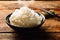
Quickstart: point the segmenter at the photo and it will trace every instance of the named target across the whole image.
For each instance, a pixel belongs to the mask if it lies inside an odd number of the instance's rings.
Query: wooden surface
[[[0,40],[20,40],[20,35],[21,34],[13,33],[11,32],[16,32],[14,30],[9,27],[6,23],[6,20],[5,19],[7,15],[13,12],[15,12],[13,11],[17,8],[19,8],[25,5],[26,6],[31,7],[29,8],[36,10],[34,11],[40,12],[39,8],[42,8],[40,7],[47,9],[51,9],[55,10],[56,14],[59,15],[60,15],[60,1],[43,1],[37,2],[39,1],[35,2],[30,2],[32,1],[28,2],[29,1],[25,2],[27,1],[22,2],[24,1],[17,2],[19,1],[10,1],[12,2],[8,1],[0,1]],[[43,28],[45,32],[53,32],[51,33],[46,34],[50,37],[48,38],[49,37],[45,38],[47,40],[47,39],[50,40],[60,40],[60,32],[59,34],[60,30],[60,19],[56,18],[49,18],[51,19],[46,19],[45,23],[41,26],[42,30]],[[35,40],[39,39],[39,37],[35,39]],[[43,40],[44,38],[45,37],[42,38]],[[55,32],[56,32],[56,33],[52,33]],[[38,34],[39,35],[42,33]],[[43,32],[42,35],[43,37]],[[18,34],[19,36],[17,36]],[[5,33],[4,34],[4,32],[5,32]],[[38,33],[39,33],[39,32],[38,31]],[[57,33],[57,32],[58,32],[59,33]],[[36,35],[37,35],[37,34],[36,33]],[[44,33],[44,35],[45,35],[45,34]],[[28,36],[29,36],[29,35],[28,34]],[[40,37],[41,37],[41,36],[40,35]],[[32,36],[32,38],[33,38],[33,37]]]

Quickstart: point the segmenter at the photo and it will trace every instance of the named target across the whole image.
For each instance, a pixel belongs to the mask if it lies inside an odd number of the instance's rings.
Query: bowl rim
[[[11,13],[7,15],[6,18],[6,22],[7,24],[12,26],[15,27],[14,25],[10,24],[10,23],[9,19],[12,14],[13,13]],[[42,25],[45,21],[45,18],[43,14],[41,13],[36,12],[41,15],[39,16],[42,16],[42,19],[41,24],[37,25],[38,26]],[[31,27],[21,27],[17,26],[18,27],[21,28],[33,28],[37,26]]]

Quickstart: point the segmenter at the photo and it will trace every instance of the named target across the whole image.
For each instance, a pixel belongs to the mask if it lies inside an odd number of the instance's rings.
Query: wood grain
[[[14,30],[12,29],[6,24],[6,21],[5,18],[9,14],[15,11],[14,11],[16,8],[19,8],[25,5],[31,8],[31,9],[34,9],[36,12],[40,12],[40,9],[39,9],[41,6],[42,8],[46,8],[47,9],[47,8],[50,8],[51,9],[51,8],[54,8],[53,10],[55,10],[55,11],[57,15],[60,15],[60,10],[57,10],[58,9],[57,6],[59,6],[60,3],[59,3],[59,1],[53,1],[53,2],[49,1],[48,2],[47,1],[46,2],[45,1],[37,1],[37,2],[32,2],[30,1],[30,2],[28,1],[26,2],[26,1],[23,2],[23,1],[18,2],[18,1],[11,1],[11,2],[7,1],[7,2],[3,1],[0,2],[0,32],[12,32]],[[47,32],[60,32],[60,29],[59,28],[60,28],[60,21],[58,21],[59,19],[56,18],[52,18],[52,19],[46,19],[45,23],[43,25],[42,27],[43,29],[46,29]],[[57,2],[55,3],[55,2]],[[37,4],[39,4],[37,5]],[[28,2],[29,2],[29,3]],[[44,2],[44,3],[43,3]],[[53,6],[52,6],[53,5]],[[56,8],[56,9],[55,8]],[[8,30],[8,31],[7,31]]]
[[[0,40],[21,40],[22,37],[20,33],[12,33],[15,32],[12,28],[11,28],[6,24],[6,20],[5,19],[8,14],[12,13],[12,12],[14,12],[16,8],[19,8],[25,5],[26,5],[32,9],[34,9],[36,12],[41,12],[39,8],[42,7],[42,8],[46,8],[47,9],[48,8],[48,9],[51,9],[51,8],[56,11],[55,12],[57,15],[60,15],[60,8],[59,5],[60,5],[60,1],[40,1],[40,2],[37,1],[37,2],[30,2],[28,1],[27,2],[25,1],[23,2],[23,1],[21,1],[18,3],[18,1],[11,1],[11,2],[10,1],[0,1]],[[41,27],[45,32],[52,32],[52,33],[40,33],[40,32],[37,32],[37,34],[36,33],[33,33],[36,36],[36,39],[33,40],[42,40],[42,39],[45,40],[46,39],[46,40],[60,40],[60,33],[59,33],[60,32],[60,19],[57,18],[49,18],[49,19],[46,19],[45,23]],[[31,35],[27,35],[27,37]],[[52,5],[55,5],[55,6],[52,6]],[[58,11],[57,9],[59,9]],[[26,34],[24,34],[26,36]],[[32,38],[34,38],[31,36]],[[39,35],[40,37],[38,37]],[[39,4],[37,5],[37,4]],[[9,33],[9,32],[11,32]],[[41,39],[41,38],[43,38]],[[30,40],[28,39],[28,40]],[[58,33],[57,33],[58,32]],[[45,35],[45,36],[44,36]],[[24,36],[23,36],[24,37]],[[47,36],[47,37],[46,36]],[[46,38],[45,37],[46,37]],[[27,40],[27,39],[26,40]]]

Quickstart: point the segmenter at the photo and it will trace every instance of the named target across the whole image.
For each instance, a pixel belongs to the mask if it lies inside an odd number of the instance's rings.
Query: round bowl
[[[22,31],[27,30],[33,30],[38,28],[42,26],[41,25],[45,22],[45,18],[44,15],[40,14],[42,13],[37,13],[42,17],[41,24],[38,25],[33,27],[24,27],[26,28],[22,27],[18,27],[10,24],[10,23],[9,19],[12,14],[13,13],[9,14],[6,18],[6,22],[8,25],[9,26],[14,30],[17,31],[24,30]]]

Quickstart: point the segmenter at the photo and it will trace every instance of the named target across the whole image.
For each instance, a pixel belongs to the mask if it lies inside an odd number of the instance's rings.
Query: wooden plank
[[[51,2],[50,0],[49,2],[45,1],[47,2],[43,1],[37,2],[39,1],[35,2],[31,2],[30,0],[29,4],[27,0],[27,3],[25,0],[23,4],[23,1],[20,1],[18,4],[18,1],[13,1],[15,2],[11,1],[11,2],[8,1],[4,2],[6,1],[1,1],[0,4],[1,4],[0,7],[0,32],[13,32],[14,30],[9,27],[6,23],[5,17],[9,14],[13,12],[14,12],[15,8],[18,8],[24,5],[27,5],[33,9],[33,8],[37,8],[39,9],[35,9],[35,11],[40,12],[39,7],[40,9],[40,6],[44,8],[57,8],[58,5],[59,7],[60,2],[56,1]],[[60,32],[60,23],[59,19],[55,18],[51,19],[46,19],[45,23],[43,24],[42,29],[47,29],[44,31],[49,32]],[[59,15],[60,15],[60,10],[55,10],[56,14]],[[54,5],[56,6],[51,6]],[[43,4],[43,2],[44,2],[44,3]],[[55,2],[56,2],[56,3],[55,4]],[[37,4],[38,4],[38,5],[37,6]]]
[[[14,12],[15,8],[18,8],[20,7],[23,6],[21,3],[23,3],[22,1],[21,2],[19,2],[19,4],[17,5],[18,2],[17,1],[11,1],[10,3],[9,1],[6,2],[5,1],[2,1],[0,2],[0,40],[22,40],[22,39],[25,39],[28,40],[31,39],[31,38],[29,38],[29,36],[32,37],[32,39],[34,39],[34,40],[42,40],[43,39],[43,40],[60,40],[60,33],[59,32],[60,32],[60,19],[57,18],[50,18],[50,19],[46,19],[45,23],[42,26],[41,28],[44,29],[45,32],[58,32],[58,33],[41,33],[37,31],[37,33],[34,33],[29,35],[25,33],[25,34],[23,34],[21,35],[21,33],[13,33],[13,32],[16,32],[12,29],[6,23],[6,20],[5,19],[7,15],[11,13]],[[29,3],[29,6],[33,9],[33,8],[35,9],[36,8],[36,10],[35,10],[36,12],[40,12],[40,10],[38,10],[40,8],[41,5],[43,8],[56,8],[56,4],[58,6],[60,5],[60,2],[57,1],[54,1],[52,2],[50,1],[50,2],[47,2],[47,1],[46,2],[44,1],[42,2],[41,0],[40,2],[34,2],[34,3],[30,4],[31,2]],[[55,10],[55,11],[57,15],[60,15],[60,10],[58,11],[58,10]],[[27,6],[28,5],[27,2],[25,2]],[[54,4],[55,6],[52,6],[51,4]],[[36,7],[37,6],[37,3],[39,7]],[[47,7],[47,5],[49,6]],[[29,39],[27,39],[28,37]],[[43,3],[43,2],[45,2]],[[7,4],[7,3],[9,3]],[[32,35],[34,35],[32,36]],[[40,36],[38,37],[38,36]],[[25,4],[24,4],[25,5]],[[35,4],[35,5],[34,4]],[[35,7],[35,8],[34,8]],[[58,7],[59,8],[59,7]],[[38,9],[37,8],[38,8]],[[9,32],[10,32],[10,33]],[[30,35],[31,35],[31,36]]]
[[[23,6],[26,6],[34,8],[38,8],[38,9],[42,7],[43,8],[55,8],[60,9],[60,5],[59,7],[60,3],[60,1],[35,1],[37,2],[33,1],[23,1],[25,2],[21,1],[9,1],[11,2],[7,1],[0,1],[0,9],[10,9],[11,10],[12,9],[19,8]],[[37,6],[37,4],[38,4],[38,5]]]

